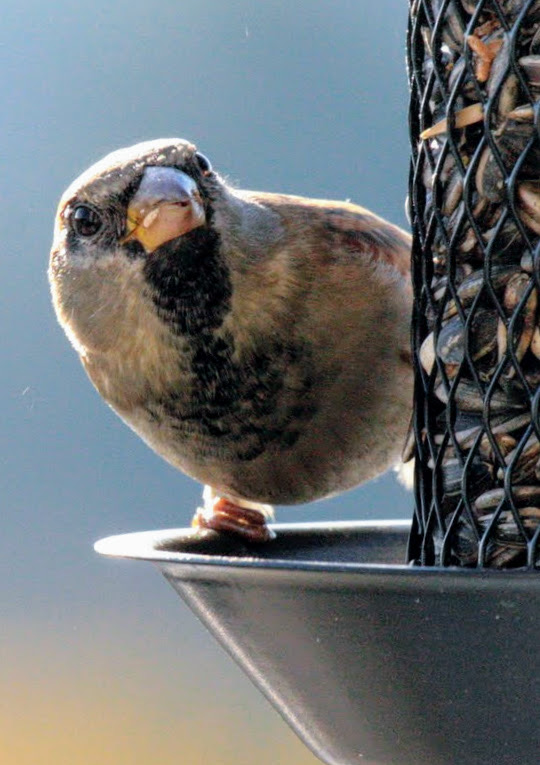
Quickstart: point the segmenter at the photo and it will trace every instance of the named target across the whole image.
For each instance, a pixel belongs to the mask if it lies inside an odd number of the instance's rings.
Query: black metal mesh
[[[540,532],[540,336],[537,300],[540,272],[540,0],[411,0],[408,46],[411,106],[412,159],[409,197],[413,235],[413,280],[415,292],[413,334],[416,381],[414,429],[416,441],[416,508],[410,544],[410,559],[421,564],[509,567],[540,565],[537,543]]]

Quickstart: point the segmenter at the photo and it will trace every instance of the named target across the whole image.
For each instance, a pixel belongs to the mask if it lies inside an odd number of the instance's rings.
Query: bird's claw
[[[192,527],[236,534],[252,542],[266,542],[276,537],[275,533],[268,527],[265,515],[262,511],[241,506],[225,498],[218,498],[210,508],[198,508],[192,520]]]

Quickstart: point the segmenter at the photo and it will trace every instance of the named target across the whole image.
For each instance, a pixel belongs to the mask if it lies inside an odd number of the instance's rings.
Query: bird
[[[411,412],[413,383],[409,334],[412,303],[409,234],[354,203],[234,188],[191,141],[175,138],[148,141],[112,152],[85,171],[65,190],[58,207],[48,273],[56,315],[94,386],[110,407],[163,459],[204,485],[203,504],[193,515],[194,533],[233,533],[252,543],[268,542],[275,535],[270,525],[274,505],[297,505],[336,495],[371,479],[398,463]]]

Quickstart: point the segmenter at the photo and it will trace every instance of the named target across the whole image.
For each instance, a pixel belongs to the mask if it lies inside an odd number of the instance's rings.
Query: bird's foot
[[[272,517],[273,513],[271,506],[253,503],[249,503],[239,500],[235,501],[216,495],[210,487],[206,487],[203,495],[205,507],[197,509],[192,521],[192,527],[236,534],[252,542],[266,542],[276,537],[275,533],[267,526],[267,519]]]

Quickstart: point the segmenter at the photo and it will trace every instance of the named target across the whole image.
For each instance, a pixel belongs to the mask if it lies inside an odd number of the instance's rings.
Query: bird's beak
[[[142,180],[128,207],[126,225],[126,233],[121,243],[137,238],[149,255],[164,243],[181,236],[205,223],[205,212],[197,185],[190,176],[175,168],[151,166],[144,170]]]

